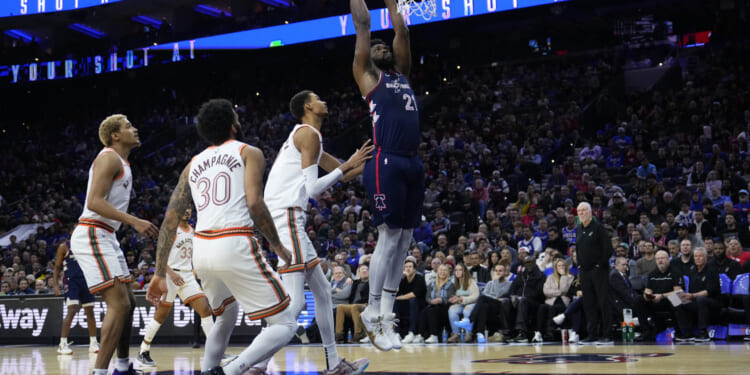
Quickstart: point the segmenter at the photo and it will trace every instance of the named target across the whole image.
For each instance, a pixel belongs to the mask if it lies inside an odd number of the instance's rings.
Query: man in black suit
[[[466,265],[473,279],[478,283],[486,283],[490,281],[491,277],[490,272],[486,267],[481,264],[480,256],[478,252],[472,251],[469,256]]]
[[[638,293],[634,291],[628,277],[628,259],[623,257],[617,257],[615,261],[615,269],[609,274],[609,281],[614,299],[614,305],[618,316],[622,317],[622,313],[623,309],[628,308],[632,309],[634,305],[634,301],[638,294]]]

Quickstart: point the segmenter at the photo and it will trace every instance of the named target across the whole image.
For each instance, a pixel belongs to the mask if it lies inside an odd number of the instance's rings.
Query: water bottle
[[[629,331],[627,323],[623,321],[621,324],[621,332],[623,344],[628,342],[629,335],[628,331]]]
[[[632,309],[628,308],[624,308],[626,309],[623,309],[623,318],[624,322],[630,324],[632,321],[633,323]]]
[[[442,342],[445,343],[447,342],[447,332],[445,328],[444,328],[442,332]]]
[[[631,320],[628,325],[628,342],[631,343],[634,341],[635,333],[635,329],[634,324]]]
[[[347,342],[352,343],[352,333],[350,329],[348,332],[348,337]]]

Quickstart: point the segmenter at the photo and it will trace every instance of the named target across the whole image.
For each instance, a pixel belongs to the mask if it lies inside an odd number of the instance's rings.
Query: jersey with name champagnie
[[[248,210],[244,182],[245,166],[240,152],[248,145],[235,140],[229,140],[220,145],[209,147],[194,157],[189,167],[188,178],[190,189],[197,213],[197,221],[195,231],[217,230],[240,227],[253,227],[253,222]]]
[[[419,115],[416,97],[405,76],[397,72],[388,72],[382,71],[380,75],[378,84],[365,98],[368,103],[373,125],[373,143],[378,149],[382,148],[386,152],[408,155],[416,155],[419,143],[420,132],[419,125]]]

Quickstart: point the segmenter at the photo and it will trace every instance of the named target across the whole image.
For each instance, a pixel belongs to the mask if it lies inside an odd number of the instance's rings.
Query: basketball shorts
[[[316,251],[305,230],[306,215],[300,208],[289,208],[285,210],[274,210],[272,215],[281,243],[292,252],[292,263],[286,268],[279,271],[279,273],[300,272],[312,268],[320,262]],[[280,257],[278,265],[280,269],[287,264]]]
[[[124,255],[114,232],[107,224],[92,220],[82,220],[75,228],[71,237],[70,247],[83,272],[89,290],[92,294],[112,286],[116,279],[126,283],[130,282],[131,278]]]
[[[83,275],[79,274],[66,278],[68,289],[65,295],[66,304],[67,306],[80,305],[84,307],[93,306],[95,298],[90,292],[87,286],[86,281]]]
[[[173,282],[171,277],[168,274],[166,278],[167,286],[167,296],[164,304],[171,305],[173,302],[176,296],[179,296],[183,304],[186,305],[197,299],[205,296],[192,271],[193,270],[173,270],[181,276],[185,283],[181,286],[178,286]]]
[[[252,228],[230,228],[222,230],[196,232],[193,242],[193,265],[198,277],[202,282],[204,292],[215,315],[221,315],[228,304],[237,301],[251,320],[255,320],[274,315],[286,309],[290,302],[290,297],[284,289],[278,275],[263,258],[260,247],[252,234]]]
[[[376,149],[375,156],[366,163],[363,173],[363,178],[371,206],[372,225],[376,227],[384,222],[390,229],[403,228],[415,228],[420,224],[424,197],[424,166],[419,156],[409,157],[383,152]]]

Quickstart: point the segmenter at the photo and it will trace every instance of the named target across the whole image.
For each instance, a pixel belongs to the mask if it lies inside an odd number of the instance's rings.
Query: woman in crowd
[[[553,273],[547,278],[543,287],[543,291],[545,296],[545,303],[541,305],[537,311],[537,324],[538,328],[532,340],[533,342],[552,341],[553,322],[552,317],[564,312],[571,301],[567,294],[575,278],[568,272],[568,263],[562,258],[557,258],[554,262]]]
[[[426,301],[428,305],[421,311],[419,322],[419,329],[420,333],[412,343],[439,343],[438,337],[441,335],[441,328],[445,327],[447,322],[448,316],[449,301],[455,294],[455,286],[450,280],[450,271],[447,265],[443,264],[439,266],[437,278],[431,283],[427,285]]]
[[[459,328],[453,322],[458,321],[463,317],[467,318],[470,316],[479,295],[479,289],[476,283],[473,279],[463,263],[456,264],[454,273],[455,295],[449,298],[450,306],[448,310],[448,315],[451,328],[451,334],[447,341],[449,343],[455,343],[460,342]]]

